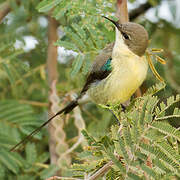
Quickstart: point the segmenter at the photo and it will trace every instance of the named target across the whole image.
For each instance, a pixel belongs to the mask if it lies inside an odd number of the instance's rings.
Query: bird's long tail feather
[[[63,113],[66,114],[72,111],[78,104],[77,100],[73,100],[75,101],[72,101],[64,108],[58,112],[53,116],[45,122],[43,124],[37,128],[32,132],[28,135],[22,140],[17,144],[10,149],[10,151],[14,151],[16,148],[22,144],[23,144],[29,140],[32,136],[36,134],[46,125],[57,116]]]

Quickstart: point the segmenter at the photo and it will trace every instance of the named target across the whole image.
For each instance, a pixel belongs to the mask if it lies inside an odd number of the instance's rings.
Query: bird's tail
[[[72,101],[64,108],[58,112],[53,116],[45,122],[40,126],[37,128],[32,132],[28,135],[22,140],[17,144],[10,149],[10,151],[14,151],[16,148],[22,144],[23,144],[28,140],[34,135],[36,134],[46,125],[57,116],[63,113],[66,114],[70,112],[78,105],[78,101],[77,100],[73,100],[75,101]]]

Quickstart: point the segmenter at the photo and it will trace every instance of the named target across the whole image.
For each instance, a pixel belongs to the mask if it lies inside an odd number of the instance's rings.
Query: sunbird
[[[88,76],[85,84],[76,100],[71,101],[66,107],[62,109],[47,121],[44,123],[12,148],[10,151],[12,151],[18,146],[23,143],[33,135],[37,133],[43,127],[51,121],[55,117],[63,113],[66,114],[70,112],[77,106],[90,100],[97,104],[108,105],[112,104],[123,103],[127,101],[140,86],[144,80],[145,80],[148,68],[148,63],[144,55],[148,45],[148,34],[144,27],[136,23],[130,22],[124,23],[122,24],[103,16],[105,18],[110,21],[115,25],[116,35],[115,39],[115,43],[108,45],[96,58],[93,64]]]

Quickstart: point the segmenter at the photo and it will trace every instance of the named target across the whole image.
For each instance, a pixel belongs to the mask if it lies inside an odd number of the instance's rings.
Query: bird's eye
[[[123,37],[127,40],[130,39],[128,35],[126,33],[122,33]]]

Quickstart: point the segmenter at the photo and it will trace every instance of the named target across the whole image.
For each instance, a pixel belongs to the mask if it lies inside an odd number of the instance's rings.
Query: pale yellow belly
[[[142,60],[141,61],[137,60],[133,61],[133,60],[129,63],[127,62],[119,64],[115,64],[116,68],[114,68],[111,74],[105,79],[98,83],[94,84],[94,86],[87,91],[89,95],[92,100],[99,104],[104,104],[104,105],[108,104],[123,103],[128,100],[142,83],[144,80],[146,76],[148,67],[146,61]]]

